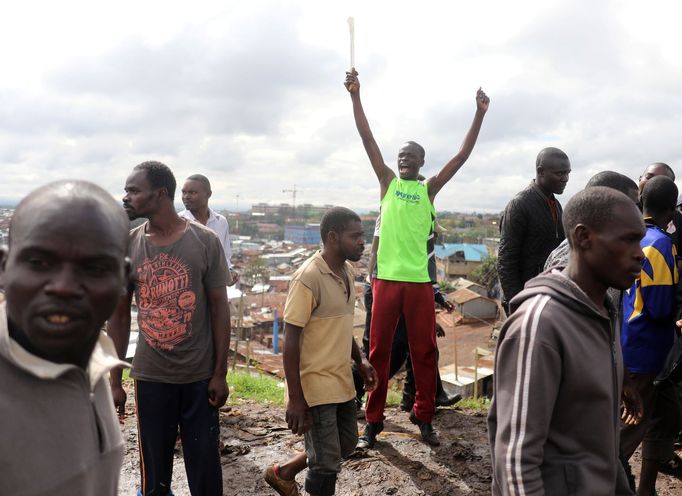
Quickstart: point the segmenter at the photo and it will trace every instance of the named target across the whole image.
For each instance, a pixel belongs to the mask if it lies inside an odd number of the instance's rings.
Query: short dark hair
[[[360,216],[353,211],[345,207],[336,206],[330,209],[324,214],[321,220],[320,227],[321,238],[323,243],[326,243],[327,237],[330,232],[333,231],[340,234],[348,228],[348,224],[353,221],[361,222]]]
[[[677,204],[678,189],[674,182],[666,176],[655,176],[648,180],[644,186],[641,197],[643,209],[645,213],[655,215],[661,214],[675,208]]]
[[[134,170],[141,170],[145,171],[147,180],[154,189],[165,188],[169,198],[173,202],[176,188],[176,181],[174,176],[169,167],[162,163],[157,161],[146,161],[134,167]]]
[[[586,188],[601,186],[611,188],[621,192],[622,193],[628,195],[629,192],[638,190],[638,185],[630,178],[620,173],[613,171],[603,171],[596,174],[590,178],[585,187]]]
[[[624,205],[631,207],[634,203],[628,196],[612,188],[601,186],[594,186],[583,190],[575,194],[566,205],[563,211],[562,218],[563,227],[568,239],[569,246],[573,247],[572,232],[578,224],[583,224],[600,232],[612,219],[612,213],[615,209],[620,208]]]
[[[538,154],[536,160],[536,169],[542,166],[548,161],[557,159],[564,160],[568,160],[568,157],[566,153],[559,149],[554,147],[548,147],[541,150]]]
[[[671,175],[671,178],[674,182],[676,178],[674,171],[667,163],[659,162],[655,162],[651,164],[646,168],[653,166],[659,166],[663,167],[668,170]]]
[[[208,192],[211,192],[211,187],[209,179],[205,176],[201,174],[194,174],[190,176],[185,180],[189,180],[196,181],[202,183]]]
[[[423,146],[418,143],[414,141],[410,140],[411,141],[406,141],[405,144],[409,144],[413,146],[417,147],[421,154],[421,158],[424,159],[425,157],[425,150]]]

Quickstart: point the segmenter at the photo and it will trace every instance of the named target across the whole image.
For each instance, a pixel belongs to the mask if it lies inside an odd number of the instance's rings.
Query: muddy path
[[[379,437],[375,449],[356,455],[345,462],[337,484],[337,494],[341,496],[384,495],[414,496],[419,495],[445,496],[462,495],[490,495],[491,470],[484,413],[456,408],[439,409],[433,424],[441,435],[441,447],[431,448],[420,441],[416,427],[409,422],[407,414],[396,408],[388,408],[385,431]],[[222,462],[225,496],[276,495],[262,479],[262,472],[269,465],[283,461],[303,449],[302,437],[292,435],[287,429],[282,408],[241,400],[221,410]],[[126,450],[119,491],[119,495],[134,496],[138,484],[138,457],[136,424],[133,405],[127,405],[128,415],[123,426]],[[176,496],[188,496],[181,447],[175,453],[175,465],[172,488]],[[659,496],[682,495],[682,481],[660,474],[657,486]],[[296,477],[299,485],[303,484],[305,472]],[[633,465],[638,465],[639,457],[635,458]]]

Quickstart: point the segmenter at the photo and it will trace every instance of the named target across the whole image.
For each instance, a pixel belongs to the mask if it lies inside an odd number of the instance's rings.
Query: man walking
[[[508,203],[503,214],[500,225],[501,236],[498,257],[498,273],[504,297],[503,303],[506,313],[510,314],[509,301],[523,289],[525,282],[542,272],[543,267],[548,256],[565,238],[562,222],[562,208],[554,196],[562,194],[568,181],[571,170],[570,162],[567,156],[562,150],[552,147],[541,150],[536,159],[536,176],[529,186],[519,193]]]
[[[569,262],[564,270],[545,273],[529,281],[525,289],[511,301],[513,313],[501,329],[495,360],[494,395],[488,418],[488,426],[492,457],[494,495],[590,494],[631,494],[623,468],[618,458],[620,403],[623,375],[623,367],[619,336],[613,323],[616,310],[606,295],[607,288],[626,289],[638,276],[644,256],[639,243],[645,233],[644,223],[634,202],[625,195],[610,188],[592,187],[579,192],[568,203],[562,220],[570,243]]]
[[[350,94],[356,126],[371,164],[380,184],[381,212],[380,240],[377,255],[377,276],[373,281],[373,300],[369,358],[378,375],[377,389],[369,394],[366,410],[367,424],[358,445],[365,447],[372,447],[383,428],[384,409],[387,391],[391,345],[400,314],[404,315],[416,385],[415,403],[409,419],[420,428],[422,439],[430,445],[438,445],[439,441],[431,423],[435,409],[435,398],[437,359],[433,291],[428,271],[427,241],[435,219],[434,199],[441,189],[463,165],[472,151],[490,101],[480,88],[476,95],[476,112],[471,126],[458,153],[434,176],[424,182],[417,179],[425,158],[424,147],[413,141],[405,142],[398,151],[398,176],[385,164],[379,148],[374,138],[360,100],[360,85],[355,69],[346,75],[345,85]]]
[[[304,489],[312,496],[329,496],[334,494],[341,461],[353,453],[357,443],[357,430],[355,392],[350,363],[351,357],[356,364],[369,391],[376,385],[376,373],[360,351],[352,335],[355,304],[353,268],[347,260],[358,261],[365,250],[361,220],[357,214],[343,207],[334,207],[323,216],[320,227],[323,249],[305,262],[293,276],[284,311],[285,331],[284,364],[288,391],[287,422],[293,433],[305,435],[305,453],[297,455],[284,464],[268,467],[264,476],[267,483],[283,496],[294,496],[299,494],[294,477],[307,466],[308,470]]]
[[[11,221],[8,247],[3,247],[0,253],[2,280],[6,301],[0,304],[0,474],[0,495],[28,495],[47,494],[57,496],[88,495],[116,496],[123,453],[123,442],[107,378],[109,370],[124,363],[118,360],[113,343],[101,330],[125,290],[128,265],[126,258],[128,222],[123,211],[105,190],[85,181],[59,181],[37,189],[20,202]]]
[[[149,220],[130,232],[129,249],[132,267],[132,285],[109,323],[108,329],[122,358],[125,354],[130,332],[130,305],[134,293],[137,304],[140,335],[133,364],[139,436],[142,495],[169,495],[175,442],[179,426],[190,492],[194,495],[222,495],[222,473],[220,464],[218,410],[227,400],[226,374],[230,329],[226,290],[228,274],[224,252],[216,235],[202,225],[179,218],[174,208],[175,179],[170,169],[161,162],[140,163],[127,178],[123,205],[130,219],[144,217]],[[119,369],[111,377],[114,400],[122,414],[126,398]]]

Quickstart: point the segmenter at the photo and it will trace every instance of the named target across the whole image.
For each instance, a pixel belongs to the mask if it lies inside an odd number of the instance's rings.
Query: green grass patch
[[[480,397],[477,399],[471,398],[465,398],[456,404],[456,409],[465,409],[479,411],[486,411],[489,409],[491,401],[489,398],[484,397]]]
[[[230,390],[230,394],[229,398],[230,402],[234,402],[239,399],[248,399],[263,403],[269,403],[279,405],[284,405],[284,387],[281,386],[281,381],[276,378],[264,374],[253,375],[229,371],[227,376],[227,380]]]

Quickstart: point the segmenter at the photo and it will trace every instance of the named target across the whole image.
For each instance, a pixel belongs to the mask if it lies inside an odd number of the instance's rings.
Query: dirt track
[[[440,409],[433,423],[440,433],[442,444],[433,450],[420,441],[416,428],[407,420],[407,414],[395,408],[388,408],[385,432],[381,434],[375,450],[371,450],[363,456],[357,456],[345,462],[336,488],[339,496],[386,495],[413,496],[420,495],[444,496],[463,495],[490,495],[490,465],[484,413],[454,409]],[[224,487],[224,495],[233,496],[276,495],[274,491],[265,484],[261,476],[263,469],[270,464],[283,461],[296,452],[303,450],[302,438],[291,434],[286,428],[283,409],[248,401],[240,401],[221,413],[221,430],[224,447],[222,456]],[[128,405],[129,416],[124,423],[124,439],[126,443],[126,454],[121,476],[119,495],[134,496],[138,482],[138,466],[137,437],[133,405]],[[189,496],[181,453],[179,449],[175,457],[175,467],[172,488],[176,496]],[[659,474],[658,496],[670,496],[682,494],[682,481]],[[304,473],[298,476],[297,480],[302,486]]]

